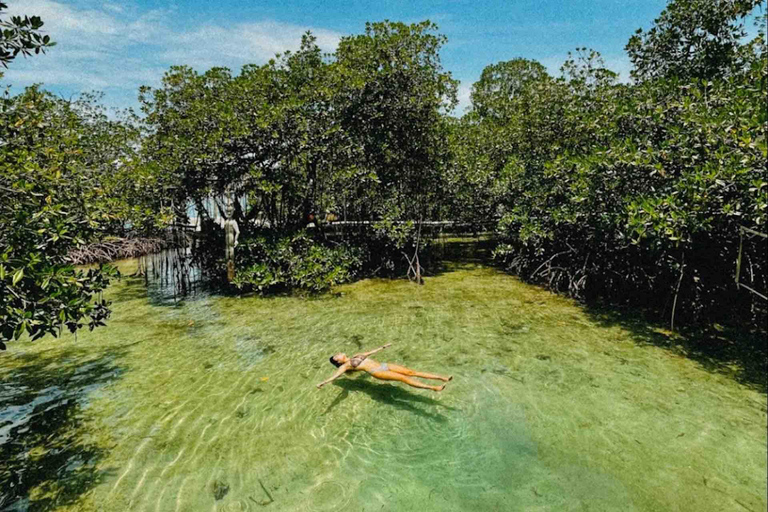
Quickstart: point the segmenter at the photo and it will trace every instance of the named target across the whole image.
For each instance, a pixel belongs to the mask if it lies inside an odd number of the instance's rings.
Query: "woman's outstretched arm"
[[[364,356],[367,357],[384,349],[392,345],[390,344],[392,343],[388,343],[376,349],[363,353]]]
[[[316,385],[318,389],[325,385],[325,384],[329,383],[338,378],[342,375],[349,369],[349,365],[346,363],[340,366],[333,376]]]

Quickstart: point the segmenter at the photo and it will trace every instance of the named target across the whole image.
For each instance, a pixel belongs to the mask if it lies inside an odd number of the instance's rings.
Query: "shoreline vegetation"
[[[577,47],[556,76],[537,61],[519,57],[488,65],[471,89],[471,109],[455,117],[458,84],[439,57],[447,40],[434,23],[372,22],[360,33],[342,37],[334,53],[324,54],[312,33],[303,34],[298,50],[281,53],[265,64],[246,65],[238,73],[218,66],[202,72],[188,66],[171,66],[157,87],[140,87],[141,116],[131,111],[109,114],[97,92],[66,101],[36,86],[0,99],[0,269],[0,350],[25,332],[33,337],[104,326],[111,310],[101,297],[113,277],[107,266],[76,270],[71,262],[97,261],[154,250],[166,233],[186,241],[193,218],[190,261],[204,273],[243,292],[269,293],[291,288],[320,291],[367,276],[400,277],[422,284],[425,269],[438,264],[431,250],[437,232],[450,231],[448,224],[495,235],[494,258],[515,276],[590,304],[607,304],[656,312],[673,331],[710,325],[765,334],[768,323],[768,182],[764,176],[768,101],[765,20],[758,1],[671,0],[650,28],[631,35],[625,48],[632,64],[629,82],[621,82],[596,51]],[[43,21],[34,17],[7,19],[6,65],[18,54],[42,52],[53,43],[38,33]],[[757,21],[757,35],[748,39],[745,22]],[[232,241],[225,245],[224,224]]]

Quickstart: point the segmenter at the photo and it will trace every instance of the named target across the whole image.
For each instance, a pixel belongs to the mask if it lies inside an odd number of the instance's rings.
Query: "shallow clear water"
[[[180,302],[149,297],[140,279],[127,278],[110,292],[116,309],[108,327],[64,339],[14,344],[0,358],[0,461],[0,509],[182,511],[193,510],[368,511],[577,510],[764,510],[766,502],[766,396],[662,349],[641,344],[624,325],[605,325],[574,304],[483,267],[469,266],[441,274],[420,287],[401,281],[371,280],[345,286],[323,297],[227,298],[200,294]],[[327,357],[338,351],[354,352],[392,342],[379,359],[456,377],[442,394],[379,381],[364,374],[345,377],[318,391],[315,384],[333,373]]]

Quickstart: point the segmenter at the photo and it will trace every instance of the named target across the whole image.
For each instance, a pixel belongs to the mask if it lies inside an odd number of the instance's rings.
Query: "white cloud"
[[[463,84],[463,82],[459,85],[457,93],[458,104],[454,111],[454,115],[461,116],[466,113],[471,106],[471,90],[472,84],[468,82]]]
[[[172,43],[167,45],[167,49],[161,56],[166,60],[178,63],[192,63],[196,66],[207,67],[218,65],[229,65],[235,61],[239,65],[246,63],[264,63],[279,53],[298,48],[302,35],[310,28],[268,21],[267,22],[245,23],[226,28],[215,25],[207,25],[186,32],[174,34]],[[313,29],[312,33],[317,37],[317,43],[324,51],[334,51],[341,36],[334,32],[322,29]]]
[[[224,26],[209,20],[203,25],[180,27],[172,25],[173,10],[140,10],[138,4],[129,1],[121,3],[99,3],[83,0],[65,3],[52,0],[26,0],[12,3],[5,15],[38,15],[44,20],[44,30],[58,44],[45,55],[16,59],[6,71],[3,81],[21,87],[41,82],[49,87],[74,92],[79,90],[106,89],[120,91],[124,98],[136,97],[138,85],[157,85],[169,66],[179,64],[189,65],[201,71],[214,66],[225,66],[237,71],[243,65],[249,63],[262,64],[278,53],[299,48],[302,33],[310,29],[316,37],[318,45],[325,51],[334,51],[342,34],[328,30],[264,20]]]
[[[75,31],[87,34],[99,33],[104,34],[112,34],[118,30],[118,24],[114,18],[102,11],[90,9],[76,9],[60,3],[48,0],[28,0],[22,3],[16,2],[9,4],[8,15],[33,15],[40,16],[45,24],[45,30],[50,33]]]
[[[13,72],[12,79],[12,83],[28,85],[33,83],[54,84],[70,86],[87,90],[96,89],[102,89],[109,86],[109,82],[104,78],[96,74],[85,72],[81,70],[53,69],[46,69],[42,71],[33,68]],[[40,79],[41,75],[47,79],[44,81]]]

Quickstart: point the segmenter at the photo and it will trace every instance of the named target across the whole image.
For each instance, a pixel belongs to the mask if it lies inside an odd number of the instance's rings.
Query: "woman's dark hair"
[[[337,368],[341,366],[341,363],[337,362],[334,358],[336,356],[331,356],[330,359],[331,364],[332,364],[337,367]]]

